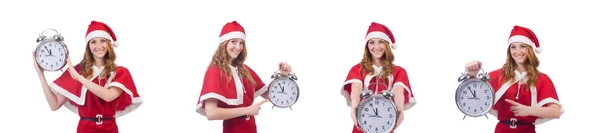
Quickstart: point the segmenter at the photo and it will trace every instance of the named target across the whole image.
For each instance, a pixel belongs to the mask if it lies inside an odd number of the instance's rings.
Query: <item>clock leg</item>
[[[293,111],[291,106],[289,107],[291,111]]]
[[[464,115],[463,120],[465,119],[467,115]]]
[[[488,120],[489,119],[486,113],[485,116]]]
[[[273,104],[272,109],[274,109],[275,105],[274,106]]]

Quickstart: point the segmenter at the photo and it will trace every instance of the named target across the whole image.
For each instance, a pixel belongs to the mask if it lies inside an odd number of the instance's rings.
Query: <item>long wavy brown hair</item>
[[[391,50],[391,46],[390,48],[389,43],[390,42],[384,41],[385,45],[385,49],[381,61],[383,68],[380,76],[385,77],[389,76],[392,73],[394,66],[393,62],[395,58]],[[364,71],[365,72],[369,74],[374,74],[374,70],[372,66],[373,64],[374,57],[373,56],[370,52],[368,46],[368,41],[365,46],[364,51],[363,58],[360,63]]]
[[[107,52],[103,58],[104,63],[105,67],[101,74],[100,74],[98,78],[102,79],[107,78],[110,76],[110,72],[115,71],[117,67],[118,66],[114,63],[116,59],[116,55],[112,46],[112,42],[111,41],[107,39],[102,39],[107,42]],[[80,63],[80,68],[82,76],[86,77],[87,79],[91,79],[93,75],[93,69],[92,67],[95,61],[95,59],[91,51],[90,46],[89,46],[92,40],[88,41],[86,47],[83,60]]]
[[[246,45],[244,41],[242,52],[234,59],[233,59],[228,55],[227,50],[227,45],[230,40],[227,40],[220,44],[218,48],[216,50],[214,54],[211,62],[209,66],[213,64],[215,65],[225,73],[228,79],[232,78],[231,68],[227,65],[231,64],[233,66],[237,67],[240,77],[241,78],[245,78],[253,85],[251,86],[256,86],[256,84],[254,80],[250,75],[249,70],[245,67],[244,62],[247,56]]]
[[[526,74],[527,80],[526,84],[529,88],[529,86],[534,86],[537,81],[539,76],[539,72],[537,68],[538,67],[540,63],[537,57],[534,52],[533,48],[529,45],[527,45],[526,48],[528,52],[527,53],[527,58],[525,62],[526,67],[527,75]],[[506,63],[504,64],[502,68],[504,77],[504,81],[514,81],[515,79],[515,75],[514,71],[516,70],[517,66],[517,65],[516,61],[512,58],[510,50],[510,45],[507,51]]]

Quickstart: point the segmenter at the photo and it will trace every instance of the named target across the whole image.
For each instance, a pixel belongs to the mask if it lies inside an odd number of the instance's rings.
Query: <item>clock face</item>
[[[64,67],[66,63],[67,51],[65,47],[60,43],[56,41],[50,40],[46,40],[48,41],[43,41],[37,48],[35,52],[36,60],[38,64],[42,69],[51,71],[55,71],[60,69]]]
[[[381,95],[374,95],[366,99],[365,99],[359,104],[357,114],[357,120],[360,130],[361,128],[364,132],[371,133],[386,133],[390,131],[395,126],[397,118],[397,113],[395,105],[392,101],[387,99]]]
[[[478,79],[470,79],[460,85],[456,92],[456,103],[459,109],[460,110],[467,115],[475,117],[485,115],[491,108],[493,104],[494,100],[494,94],[493,90],[489,84]]]
[[[297,100],[299,96],[299,92],[297,83],[291,79],[286,77],[281,77],[283,78],[274,79],[276,80],[272,81],[270,85],[269,84],[268,95],[270,100],[275,106],[280,107],[288,107],[293,105]]]

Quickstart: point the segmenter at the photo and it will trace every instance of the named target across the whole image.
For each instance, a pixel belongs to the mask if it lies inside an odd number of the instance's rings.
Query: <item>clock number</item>
[[[365,111],[369,111],[369,108],[364,108]]]
[[[361,114],[361,117],[365,117],[365,115],[363,114]]]
[[[375,128],[375,131],[378,131],[378,128]]]
[[[391,125],[391,122],[389,121],[386,122],[388,123],[386,124]]]
[[[387,110],[388,112],[391,111],[391,107],[388,107]]]
[[[467,111],[471,109],[470,108],[469,106]]]
[[[487,99],[490,99],[492,97],[488,96],[487,95]]]
[[[379,105],[379,101],[375,101],[375,104],[378,105]]]
[[[392,118],[393,117],[391,113],[389,116],[389,118]]]
[[[284,104],[283,100],[282,102],[281,100],[281,104]],[[278,101],[279,101],[279,100],[278,99]]]
[[[294,92],[292,92],[292,95],[296,95],[296,93]]]
[[[295,87],[292,87],[291,90],[294,90]]]
[[[488,91],[489,90],[484,90],[484,93],[487,93]]]
[[[385,125],[382,125],[382,129],[385,129]]]
[[[488,103],[486,103],[488,102],[484,103],[484,105],[488,106]]]
[[[465,90],[463,90],[463,94],[467,94],[467,91]]]
[[[479,107],[481,108],[479,109],[483,111],[483,107]]]
[[[43,53],[45,53],[45,50],[43,49],[40,51]]]
[[[49,43],[49,46],[52,47],[53,45],[53,43]]]
[[[473,84],[473,87],[476,88],[477,86],[477,84]]]
[[[290,100],[293,100],[293,97],[290,97]]]
[[[372,125],[369,125],[369,129],[373,128],[372,127]]]
[[[58,51],[62,51],[62,47],[61,49],[60,47]]]
[[[475,110],[474,108],[474,112],[477,112],[476,108]]]
[[[365,124],[366,126],[367,122],[366,120],[362,122],[364,123],[362,124]]]
[[[466,106],[466,103],[463,102],[463,106]]]

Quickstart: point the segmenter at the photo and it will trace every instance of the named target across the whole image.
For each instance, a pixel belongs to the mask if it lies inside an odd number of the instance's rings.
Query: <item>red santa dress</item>
[[[68,102],[65,102],[64,106],[81,117],[77,129],[77,133],[118,133],[118,129],[115,118],[126,115],[136,109],[142,104],[142,100],[138,93],[132,77],[128,69],[119,65],[116,70],[110,73],[109,78],[99,79],[98,77],[105,67],[100,67],[93,66],[93,77],[89,80],[106,88],[113,87],[117,87],[123,90],[120,96],[111,102],[107,102],[95,95],[79,82],[71,78],[69,71],[66,71],[50,85],[51,90],[68,98]],[[80,65],[73,66],[77,72],[80,72]]]
[[[489,73],[490,79],[490,83],[495,92],[495,103],[489,113],[497,117],[499,121],[496,126],[495,133],[535,133],[535,125],[544,123],[552,119],[543,118],[532,116],[515,116],[513,112],[509,110],[512,105],[504,100],[506,99],[512,100],[514,101],[527,106],[540,107],[544,107],[551,103],[557,104],[561,106],[561,115],[564,111],[559,101],[558,96],[552,81],[546,74],[540,72],[538,79],[534,86],[528,86],[525,84],[527,80],[527,72],[520,73],[515,70],[515,81],[504,81],[503,77],[502,68]],[[523,83],[518,83],[519,80],[523,80]]]
[[[252,105],[255,98],[261,95],[267,91],[267,87],[252,69],[244,64],[244,66],[249,72],[256,84],[256,88],[245,78],[242,79],[238,74],[237,67],[229,65],[232,75],[231,79],[227,79],[226,73],[213,64],[207,70],[205,74],[204,81],[200,96],[196,108],[196,112],[206,117],[205,107],[205,100],[213,98],[219,100],[217,106],[221,108],[232,108],[247,107]],[[254,116],[242,116],[230,119],[223,120],[223,133],[256,133],[257,129]]]
[[[363,88],[372,83],[378,82],[376,76],[380,74],[382,70],[382,67],[378,67],[374,65],[372,66],[374,69],[374,74],[370,75],[363,70],[361,64],[357,64],[351,68],[341,90],[341,94],[346,100],[348,106],[351,106],[350,94],[352,93],[352,83],[357,83],[362,84]],[[394,88],[399,85],[405,89],[404,94],[404,109],[405,111],[410,109],[416,104],[416,100],[414,96],[410,87],[409,79],[407,73],[405,69],[399,66],[395,66],[392,72],[393,73],[386,78],[388,79],[379,79],[379,83],[384,83],[389,87]],[[381,85],[379,86],[379,90],[376,91],[375,85],[371,85],[367,88],[375,93],[380,94],[384,89],[385,91],[385,86]],[[353,126],[353,133],[363,133],[357,126]],[[393,88],[391,91],[393,92]]]

